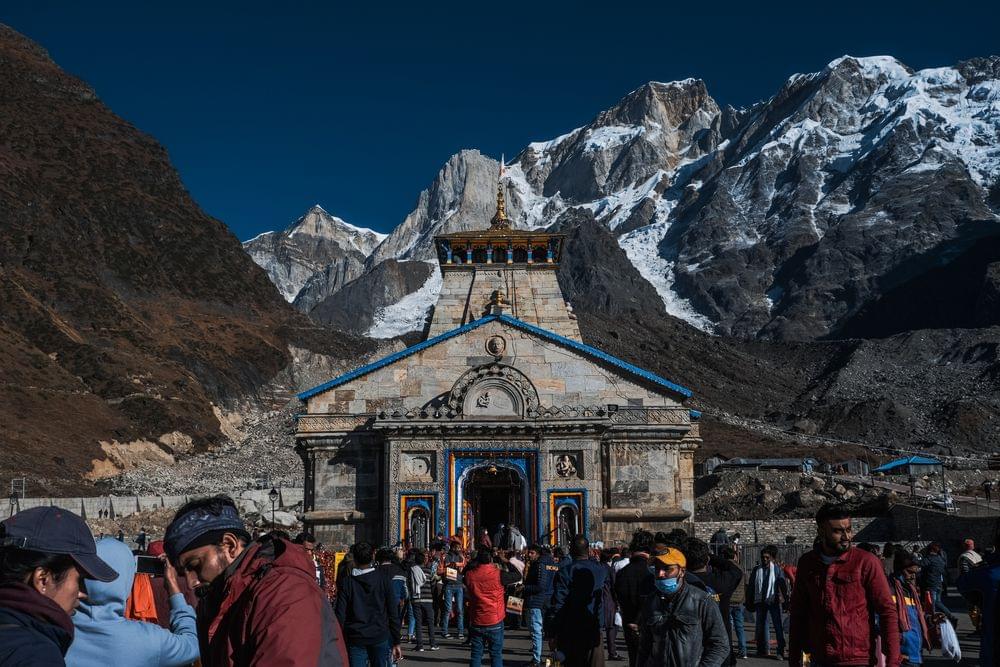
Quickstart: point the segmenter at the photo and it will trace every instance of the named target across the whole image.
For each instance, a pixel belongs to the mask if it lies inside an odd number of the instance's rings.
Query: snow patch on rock
[[[633,231],[619,238],[619,244],[640,274],[654,287],[661,298],[667,313],[685,321],[699,329],[709,333],[713,332],[714,326],[710,320],[696,311],[689,301],[681,297],[674,289],[674,263],[660,256],[659,245],[665,236],[670,224],[669,220],[663,220]],[[663,208],[672,207],[674,202],[660,202]]]
[[[413,331],[422,330],[426,323],[430,310],[437,301],[442,285],[442,275],[436,262],[429,262],[433,267],[431,274],[420,289],[405,296],[398,302],[379,309],[375,314],[373,324],[365,334],[367,337],[383,339],[395,337]]]

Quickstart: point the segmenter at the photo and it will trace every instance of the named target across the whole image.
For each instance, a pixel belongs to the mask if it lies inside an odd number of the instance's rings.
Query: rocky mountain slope
[[[613,244],[614,235],[588,213],[574,213],[566,218],[567,246],[558,276],[563,292],[573,305],[585,342],[667,377],[694,390],[694,404],[704,410],[703,429],[706,444],[698,456],[726,455],[770,456],[779,449],[787,455],[819,455],[828,448],[837,459],[866,454],[864,449],[847,443],[958,455],[993,452],[1000,448],[1000,326],[971,329],[945,328],[904,332],[880,339],[828,341],[755,341],[706,333],[666,313],[655,298],[655,290],[631,264],[622,248]]]
[[[979,247],[997,234],[1000,205],[1000,58],[994,56],[916,72],[890,57],[839,58],[817,73],[792,76],[770,99],[745,109],[719,108],[700,80],[646,84],[596,116],[588,125],[551,140],[529,144],[507,168],[506,190],[509,213],[516,226],[532,228],[556,223],[569,211],[587,211],[614,233],[635,267],[657,292],[668,312],[703,330],[749,338],[800,340],[879,335],[884,312],[933,280],[929,277],[947,265],[979,294],[962,321],[979,321],[996,288],[994,264],[1000,257]],[[420,196],[415,208],[367,259],[366,271],[387,259],[429,259],[434,234],[471,229],[491,215],[498,163],[472,149],[454,155]],[[914,323],[941,321],[912,308],[905,318]]]
[[[97,479],[142,460],[169,461],[176,455],[225,442],[230,427],[222,413],[241,404],[263,400],[262,387],[290,362],[289,343],[348,358],[363,353],[371,344],[321,330],[289,306],[224,225],[204,214],[189,197],[162,147],[108,110],[85,84],[62,71],[40,47],[10,29],[0,25],[0,250],[0,421],[3,425],[0,461],[0,479],[26,475],[31,493],[64,491],[85,476]]]
[[[322,300],[362,274],[365,260],[370,256],[375,247],[385,239],[385,235],[366,229],[356,227],[328,213],[320,205],[315,205],[282,232],[266,232],[243,243],[244,248],[254,261],[264,269],[287,301],[292,302],[301,310],[308,312]]]

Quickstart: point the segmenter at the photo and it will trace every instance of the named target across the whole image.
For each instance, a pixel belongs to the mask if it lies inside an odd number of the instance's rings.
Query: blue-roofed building
[[[933,457],[917,455],[911,455],[890,461],[877,467],[872,470],[873,473],[878,473],[902,475],[915,475],[920,476],[940,472],[942,465],[941,461]]]
[[[593,540],[628,540],[636,528],[669,529],[689,522],[694,511],[693,454],[700,441],[697,412],[684,405],[692,392],[679,384],[583,343],[577,322],[558,285],[555,274],[565,251],[563,235],[542,230],[516,230],[506,219],[501,180],[496,214],[487,230],[454,232],[435,237],[442,288],[423,342],[363,365],[299,395],[304,407],[297,421],[296,442],[306,467],[305,522],[320,542],[339,547],[364,539],[377,543],[427,545],[439,534],[471,543],[485,529],[495,545],[509,539],[513,525],[530,541],[564,543],[579,533]]]

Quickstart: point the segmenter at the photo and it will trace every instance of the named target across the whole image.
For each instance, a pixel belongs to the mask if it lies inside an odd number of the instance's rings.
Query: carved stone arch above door
[[[491,363],[475,367],[464,373],[454,384],[448,397],[448,406],[454,413],[491,418],[524,418],[537,412],[539,405],[538,393],[529,378],[516,368],[505,364]]]

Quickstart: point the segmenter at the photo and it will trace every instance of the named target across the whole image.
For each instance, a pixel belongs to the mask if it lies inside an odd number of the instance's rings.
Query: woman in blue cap
[[[118,576],[116,571],[98,557],[93,536],[82,519],[68,511],[57,507],[41,507],[25,510],[0,523],[0,667],[45,667],[64,666],[64,656],[74,638],[74,627],[71,618],[81,600],[87,599],[83,579],[110,582]]]

